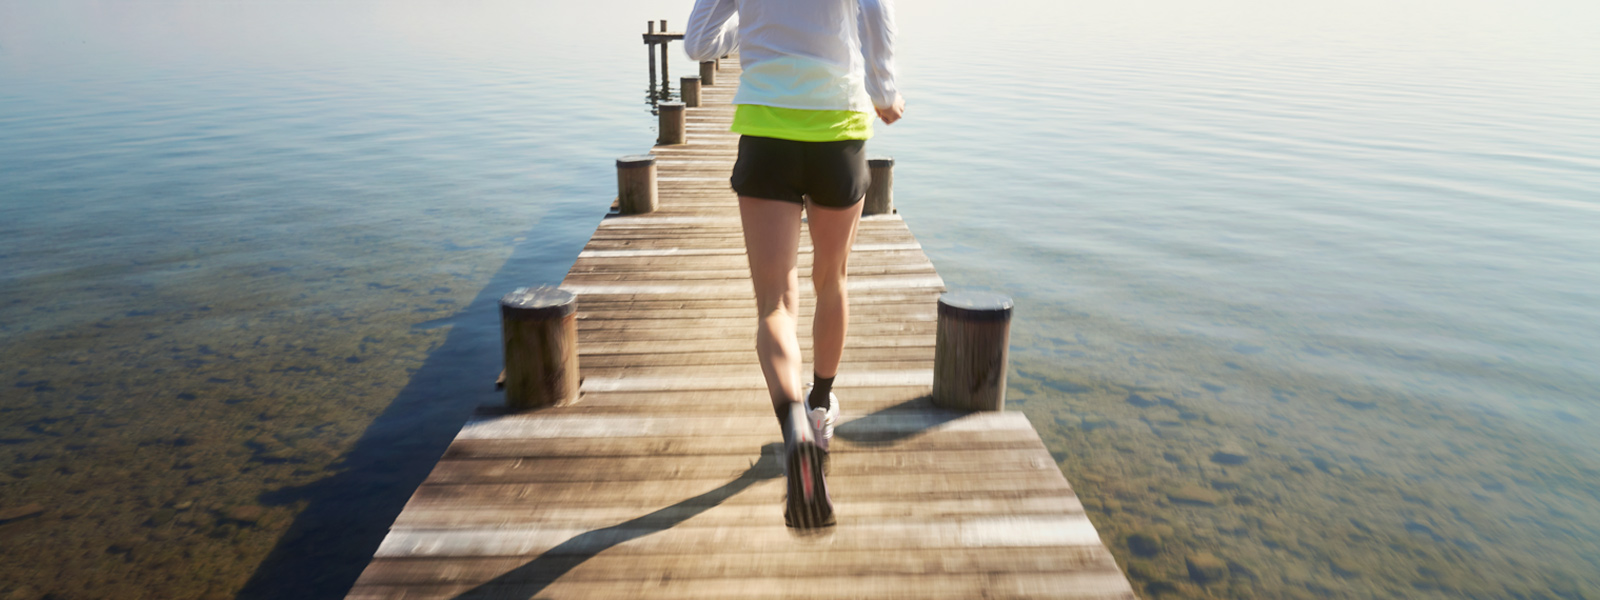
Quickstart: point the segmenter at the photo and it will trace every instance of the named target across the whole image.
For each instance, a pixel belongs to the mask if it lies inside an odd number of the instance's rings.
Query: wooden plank
[[[654,352],[671,353],[701,351],[753,351],[753,337],[735,339],[640,340],[605,342],[585,342],[580,344],[580,365],[584,356],[591,354],[636,354]],[[932,348],[936,341],[933,335],[863,336],[851,334],[846,336],[846,348],[886,348],[917,347]],[[803,353],[811,351],[812,341],[808,336],[800,339],[800,347]]]
[[[741,372],[723,366],[707,367],[596,369],[587,370],[580,391],[662,391],[748,389],[765,390],[767,385],[758,367],[753,367]],[[839,373],[836,385],[852,388],[921,385],[932,385],[933,371],[928,369],[893,371],[847,371]]]
[[[655,352],[636,354],[583,354],[581,368],[596,368],[634,366],[684,366],[748,364],[752,350],[747,348],[741,350],[668,353]],[[917,365],[925,365],[927,360],[931,360],[934,350],[932,345],[924,346],[880,348],[846,348],[841,368],[856,369],[889,370],[889,365],[903,365],[892,369],[911,369],[907,362],[918,361]],[[809,366],[805,366],[801,372],[809,372]]]
[[[610,505],[649,506],[731,504],[759,504],[769,506],[775,515],[781,515],[785,487],[776,471],[758,470],[747,481],[720,479],[686,479],[674,481],[614,482],[562,482],[507,484],[426,484],[419,487],[406,507],[463,505],[482,506],[515,506],[532,504],[601,506]],[[1005,473],[891,475],[845,476],[829,477],[830,493],[840,514],[847,513],[851,503],[874,501],[916,501],[963,498],[1018,497],[1068,494],[1072,489],[1059,474],[1052,478],[1027,474]],[[737,485],[739,493],[724,497],[718,491]],[[771,444],[780,443],[775,434]],[[783,527],[780,519],[774,525]]]
[[[645,296],[630,298],[589,296],[579,298],[579,310],[614,310],[655,309],[672,310],[706,308],[743,308],[753,310],[751,301],[743,298],[663,298],[656,296]],[[922,290],[905,290],[856,295],[851,295],[851,307],[853,312],[865,306],[880,304],[915,304],[924,311],[938,297],[938,292]],[[806,286],[802,286],[800,301],[802,309],[815,306],[815,296],[806,292]]]
[[[763,416],[770,414],[770,399],[765,389],[720,389],[718,390],[584,392],[579,403],[561,408],[561,414],[584,414],[592,412],[611,412],[615,409],[687,416],[684,411],[692,413],[730,413],[729,416],[747,416],[733,413],[740,411],[751,411]],[[912,410],[932,410],[929,386],[886,387],[840,389],[848,398],[848,405],[842,407],[844,418],[854,419],[859,415],[889,411]],[[498,412],[503,412],[503,408],[494,408]]]
[[[708,269],[694,265],[679,265],[681,268],[631,269],[612,270],[592,267],[574,271],[565,280],[564,285],[581,284],[601,285],[616,282],[651,283],[669,283],[699,281],[737,281],[748,284],[748,268]],[[885,265],[856,265],[848,268],[847,276],[851,278],[882,276],[937,275],[931,264],[902,264]],[[802,280],[809,280],[813,274],[810,265],[797,269],[797,275]]]
[[[538,588],[538,598],[649,598],[657,600],[772,599],[852,598],[867,599],[894,599],[915,598],[932,600],[985,598],[990,599],[1030,598],[1084,600],[1126,600],[1136,598],[1119,572],[1089,573],[1037,573],[970,576],[941,574],[935,575],[842,577],[809,575],[801,579],[785,577],[698,579],[671,579],[555,582]],[[486,599],[530,598],[530,586],[514,584],[491,584],[481,589],[465,584],[436,586],[358,586],[349,597],[355,600],[413,600],[437,598]]]
[[[663,436],[616,438],[458,439],[449,446],[444,455],[445,459],[510,457],[555,457],[677,455],[744,453],[748,456],[759,456],[765,446],[781,441],[776,425],[769,422],[766,428],[714,436]],[[1037,436],[1019,436],[1015,431],[958,431],[929,435],[847,432],[834,438],[830,451],[834,455],[856,452],[875,452],[891,445],[904,451],[932,451],[956,449],[984,450],[988,449],[1045,448]]]
[[[745,326],[723,327],[642,327],[635,323],[623,321],[613,328],[587,329],[580,332],[579,339],[583,344],[622,341],[695,340],[748,340],[745,345],[753,347],[755,328]],[[858,337],[911,335],[934,335],[935,321],[890,322],[869,322],[852,324],[847,335],[854,335]]]
[[[677,328],[701,326],[720,327],[754,327],[757,322],[754,307],[741,309],[598,311],[579,311],[577,323],[579,330]],[[866,306],[858,310],[851,310],[850,324],[891,323],[900,320],[915,322],[936,321],[937,314],[924,306],[904,307],[890,305],[881,307]],[[809,322],[808,315],[802,311],[800,325],[805,326]]]
[[[909,549],[884,558],[867,551],[837,551],[821,552],[795,551],[760,552],[749,555],[712,554],[678,558],[658,558],[655,572],[670,573],[672,579],[697,579],[768,576],[780,572],[817,573],[857,576],[933,575],[941,573],[1027,573],[1116,570],[1115,564],[1105,549],[1089,546],[1064,546],[1021,549],[981,550],[971,549]],[[358,580],[358,585],[475,583],[497,578],[502,583],[548,582],[557,579],[535,569],[521,569],[529,562],[523,557],[499,557],[491,558],[385,558],[377,560]],[[598,555],[573,559],[559,579],[566,581],[605,581],[625,578],[637,572],[639,559]]]
[[[592,296],[638,296],[642,295],[699,297],[710,296],[727,296],[740,297],[751,293],[749,280],[725,280],[725,282],[641,283],[608,283],[592,284],[580,282],[571,284],[563,283],[562,287],[576,294]],[[944,290],[945,284],[938,275],[920,275],[865,277],[849,278],[845,287],[852,292],[879,290],[906,290],[911,289]]]
[[[758,321],[753,306],[744,308],[672,310],[666,309],[651,310],[647,309],[616,311],[579,311],[577,323],[578,331],[661,329],[676,329],[701,326],[705,327],[754,329]],[[852,310],[850,317],[851,327],[857,325],[878,327],[902,321],[894,310],[898,306],[886,305],[876,308],[868,306],[859,311]],[[921,305],[905,308],[905,322],[933,322],[938,316]],[[809,327],[815,315],[815,310],[800,310],[798,326]]]
[[[722,478],[735,479],[750,471],[752,457],[746,454],[688,456],[672,456],[556,458],[442,460],[425,481],[431,484],[479,484],[590,481],[632,481]],[[842,454],[831,462],[829,473],[835,475],[867,475],[888,470],[903,474],[1028,471],[1057,468],[1050,456],[1027,451],[1003,450],[930,452],[886,451]]]
[[[674,505],[663,507],[563,505],[529,504],[514,506],[479,506],[413,507],[402,514],[393,527],[415,529],[484,528],[546,524],[605,526],[626,522],[644,525],[668,523],[695,526],[737,525],[748,526],[771,524],[772,506],[758,504],[719,504],[706,506]],[[1082,503],[1071,493],[1040,496],[1016,497],[970,497],[946,499],[918,499],[888,502],[876,501],[854,502],[844,516],[851,521],[915,518],[929,519],[979,515],[1083,514]]]
[[[604,551],[614,554],[687,554],[756,552],[795,544],[794,536],[780,523],[755,526],[674,527],[640,526],[627,523],[604,529],[551,526],[467,528],[446,530],[424,529],[396,529],[380,544],[375,557],[526,556],[548,553],[583,554]],[[830,550],[894,550],[916,548],[1002,548],[1100,545],[1100,538],[1084,515],[1063,514],[1059,515],[1024,515],[923,519],[885,519],[832,530],[828,546]]]
[[[777,428],[772,418],[685,416],[596,416],[563,414],[559,409],[509,415],[471,418],[463,427],[455,439],[539,439],[544,438],[631,437],[721,435],[730,432],[772,430],[775,435]],[[935,432],[1006,431],[1037,436],[1022,413],[964,413],[939,409],[923,409],[870,414],[839,424],[836,429],[839,435],[911,435]]]

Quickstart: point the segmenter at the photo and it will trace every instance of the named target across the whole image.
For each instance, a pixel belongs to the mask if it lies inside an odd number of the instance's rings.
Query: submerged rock
[[[1339,556],[1332,556],[1328,560],[1330,569],[1336,576],[1347,579],[1359,577],[1363,574],[1361,567],[1347,557]]]
[[[224,516],[231,520],[253,524],[260,520],[265,513],[265,509],[259,506],[248,505],[244,506],[236,506],[225,511]]]
[[[0,523],[5,523],[33,517],[43,513],[45,508],[36,502],[18,507],[5,509],[0,509]]]
[[[1206,506],[1215,506],[1221,504],[1225,499],[1224,494],[1192,484],[1178,487],[1164,488],[1162,491],[1170,501],[1177,503]]]
[[[1210,583],[1220,581],[1226,578],[1229,573],[1228,564],[1210,553],[1189,554],[1185,560],[1188,571],[1191,579],[1198,583]]]
[[[106,552],[113,554],[128,554],[133,552],[147,542],[146,538],[134,537],[127,537],[114,542],[107,546]]]
[[[1213,463],[1228,465],[1241,465],[1247,462],[1250,458],[1249,454],[1240,446],[1235,444],[1229,444],[1221,447],[1211,455],[1210,459]]]
[[[176,517],[177,511],[173,509],[158,509],[152,513],[146,523],[152,526],[160,526],[170,522]]]
[[[1125,541],[1130,551],[1139,556],[1146,557],[1151,557],[1160,553],[1162,546],[1162,539],[1155,531],[1140,530],[1129,535]]]

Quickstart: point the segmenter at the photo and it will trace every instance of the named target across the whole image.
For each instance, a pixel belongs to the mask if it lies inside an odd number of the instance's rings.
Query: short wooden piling
[[[659,44],[660,48],[661,71],[663,87],[670,87],[670,77],[668,63],[668,55],[669,43],[664,42]]]
[[[661,70],[663,87],[670,87],[670,75],[668,71],[668,51],[669,43],[663,42],[659,44],[660,48]],[[663,19],[659,21],[660,25],[660,32],[667,35],[667,21]],[[663,96],[666,95],[664,90]]]
[[[646,214],[655,211],[658,205],[658,193],[656,157],[652,155],[629,155],[617,159],[618,205],[621,214],[628,215]]]
[[[935,404],[945,408],[976,411],[1003,411],[1008,363],[1009,328],[1013,306],[1012,300],[1004,295],[984,292],[950,292],[941,295],[938,301],[934,373],[932,396]]]
[[[649,63],[651,87],[654,88],[656,79],[656,42],[650,41],[655,33],[655,21],[647,21],[648,31],[646,39],[647,55]]]
[[[700,63],[700,78],[702,86],[711,87],[716,85],[716,75],[717,71],[715,62],[710,61]]]
[[[698,108],[700,105],[700,77],[683,77],[680,79],[681,85],[680,87],[682,100],[684,104],[687,108]]]
[[[578,399],[579,373],[577,339],[576,296],[556,287],[518,288],[500,300],[505,369],[505,386],[507,407],[514,411],[572,404]]]
[[[678,145],[686,143],[686,119],[685,104],[680,102],[667,102],[658,105],[659,119],[659,132],[658,145]]]
[[[892,214],[896,212],[893,203],[892,187],[893,183],[892,171],[895,159],[887,157],[879,157],[868,159],[871,181],[866,193],[863,211],[863,216],[872,215]]]

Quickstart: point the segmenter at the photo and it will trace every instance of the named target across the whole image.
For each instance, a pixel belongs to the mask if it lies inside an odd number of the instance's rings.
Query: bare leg
[[[840,209],[823,207],[812,204],[807,205],[807,222],[814,249],[812,275],[812,280],[817,300],[813,323],[814,357],[814,370],[817,376],[827,378],[835,376],[840,363],[847,330],[849,313],[846,274],[848,258],[855,238],[864,203],[858,202],[851,207]]]
[[[746,249],[756,298],[758,317],[756,348],[761,368],[775,409],[787,409],[787,404],[801,400],[801,355],[796,332],[798,309],[798,280],[797,259],[802,207],[797,203],[740,196],[739,201]]]

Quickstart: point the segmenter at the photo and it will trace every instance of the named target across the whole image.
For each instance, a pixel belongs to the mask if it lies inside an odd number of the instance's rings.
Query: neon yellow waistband
[[[747,135],[799,141],[818,142],[848,140],[866,140],[872,136],[872,115],[868,113],[840,110],[813,110],[784,108],[750,104],[738,104],[732,123],[730,131]]]

